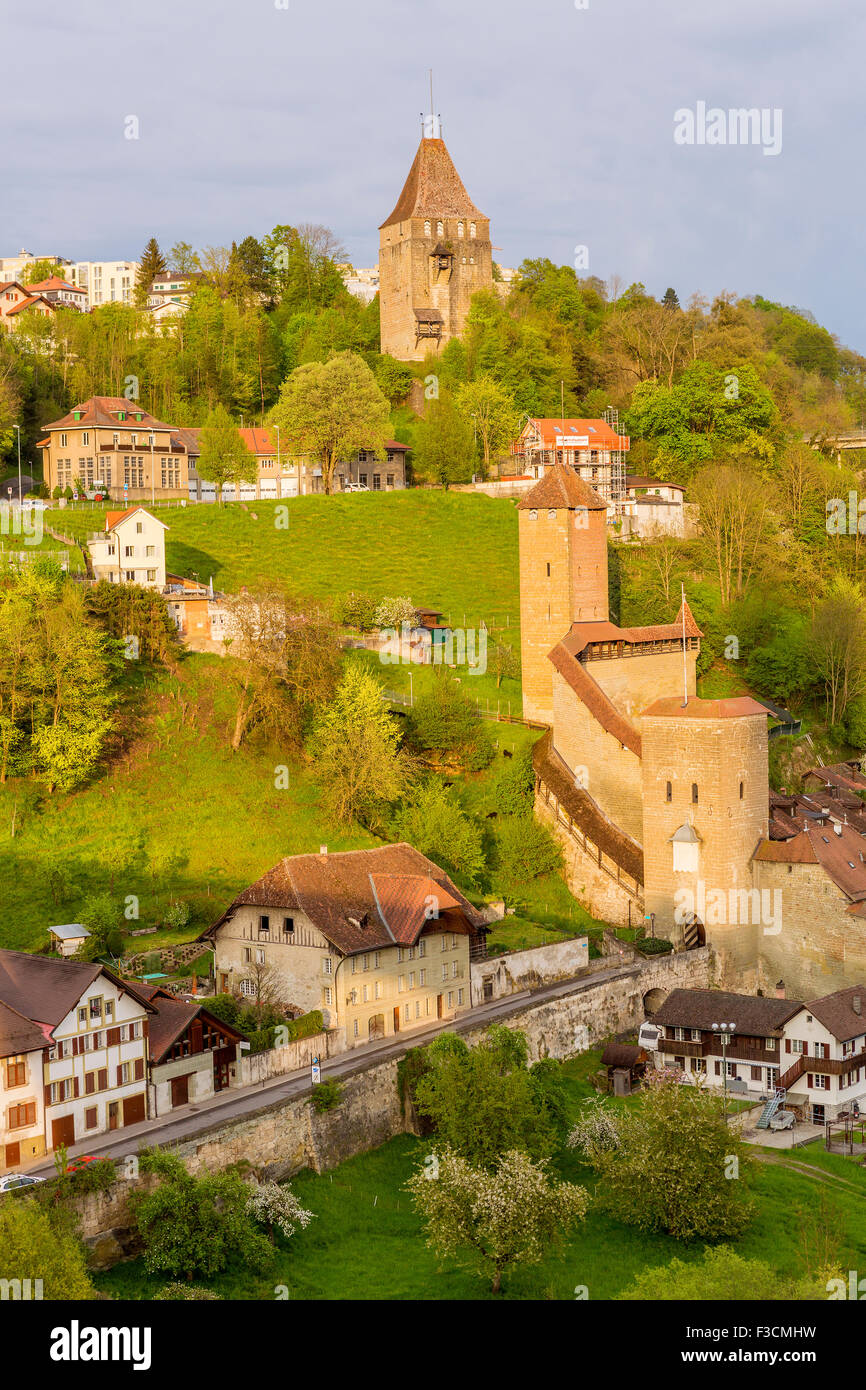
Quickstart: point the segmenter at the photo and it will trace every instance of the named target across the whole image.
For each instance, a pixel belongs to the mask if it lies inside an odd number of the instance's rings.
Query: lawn
[[[421,1226],[404,1189],[407,1178],[431,1150],[431,1140],[402,1135],[321,1175],[303,1172],[291,1183],[303,1205],[315,1213],[315,1219],[289,1243],[280,1244],[276,1269],[265,1277],[239,1272],[213,1280],[210,1286],[227,1299],[273,1299],[276,1285],[286,1285],[293,1300],[469,1300],[492,1298],[483,1281],[440,1259],[426,1246]],[[684,1246],[664,1235],[647,1235],[590,1207],[587,1218],[567,1244],[562,1255],[505,1276],[503,1298],[523,1300],[572,1300],[577,1286],[586,1285],[591,1300],[613,1299],[647,1266],[666,1264],[676,1256],[688,1261],[702,1258],[702,1245]],[[760,1258],[788,1277],[800,1272],[801,1213],[814,1208],[818,1193],[826,1191],[828,1206],[845,1214],[847,1248],[842,1255],[852,1268],[862,1268],[866,1257],[866,1206],[854,1190],[820,1183],[788,1166],[786,1155],[780,1162],[754,1164],[753,1191],[758,1206],[755,1219],[735,1248],[745,1258]],[[97,1278],[98,1287],[118,1298],[150,1298],[165,1280],[148,1276],[140,1259],[116,1267]],[[590,1052],[564,1063],[572,1115],[591,1090],[586,1077],[598,1066],[599,1052]],[[592,1189],[595,1176],[566,1148],[554,1164],[561,1176]],[[851,1164],[841,1170],[866,1194],[866,1174]],[[791,1157],[800,1162],[809,1151],[799,1150]]]
[[[283,501],[158,507],[153,509],[167,525],[166,558],[169,571],[197,577],[229,593],[242,586],[279,578],[301,593],[319,597],[338,596],[354,589],[375,596],[408,595],[416,605],[440,609],[454,627],[477,628],[481,623],[518,629],[517,514],[513,501],[420,488],[383,494],[308,495]],[[48,524],[78,538],[103,528],[106,508],[89,506],[49,511]]]

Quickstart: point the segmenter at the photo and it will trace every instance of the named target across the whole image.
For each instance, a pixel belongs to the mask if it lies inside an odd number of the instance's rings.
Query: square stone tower
[[[608,504],[569,466],[556,463],[518,503],[522,680],[524,717],[553,724],[553,666],[547,656],[577,622],[605,622],[609,616],[606,518]]]
[[[732,967],[753,965],[764,924],[753,896],[752,857],[768,831],[768,745],[767,708],[749,697],[709,700],[690,697],[686,706],[678,696],[656,700],[641,715],[644,878],[646,913],[655,913],[655,935],[696,944],[705,939],[725,955]],[[691,911],[697,920],[689,942],[689,923],[682,919]]]
[[[439,352],[449,340],[461,333],[474,292],[493,286],[489,221],[469,198],[440,133],[438,118],[430,118],[396,207],[380,228],[379,278],[381,351],[403,361],[422,361],[430,351]]]

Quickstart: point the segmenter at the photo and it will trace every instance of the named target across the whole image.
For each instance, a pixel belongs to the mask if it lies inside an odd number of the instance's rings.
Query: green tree
[[[852,701],[859,700],[866,692],[866,619],[864,615],[862,595],[858,586],[838,575],[826,596],[816,605],[807,640],[807,647],[814,669],[824,685],[827,716],[831,726],[843,719]]]
[[[518,416],[511,395],[491,376],[482,375],[460,387],[456,394],[456,406],[466,422],[472,425],[481,448],[484,476],[489,475],[491,454],[501,454],[515,438],[517,433]]]
[[[256,1227],[256,1218],[250,1208],[251,1189],[236,1172],[223,1172],[197,1177],[170,1167],[158,1187],[146,1194],[137,1193],[133,1199],[138,1229],[144,1245],[144,1263],[149,1272],[191,1280],[197,1275],[209,1278],[230,1268],[259,1271],[268,1267],[273,1257],[271,1242]]]
[[[475,1166],[492,1170],[503,1154],[512,1149],[524,1151],[535,1160],[550,1157],[559,1139],[559,1113],[540,1075],[534,1079],[527,1065],[527,1046],[523,1033],[494,1024],[475,1047],[456,1046],[452,1036],[444,1046],[441,1038],[426,1048],[430,1069],[416,1081],[414,1101],[418,1112],[433,1122],[438,1141]]]
[[[380,458],[389,432],[390,407],[369,367],[356,353],[340,351],[327,362],[309,362],[296,368],[283,384],[278,401],[271,413],[271,419],[300,452],[321,460],[324,492],[332,493],[336,465],[362,448],[374,451]]]
[[[315,760],[317,776],[323,788],[323,801],[329,813],[342,824],[357,820],[368,823],[379,816],[387,804],[396,800],[404,791],[407,781],[407,765],[400,749],[401,734],[397,722],[383,703],[380,685],[363,665],[354,662],[348,665],[332,701],[316,718],[308,749]]]
[[[394,819],[394,833],[439,864],[458,879],[471,886],[476,885],[484,870],[486,861],[481,827],[462,808],[453,791],[447,788],[435,777],[412,787]]]
[[[444,395],[437,399],[430,401],[423,417],[416,429],[413,467],[416,474],[426,481],[439,483],[447,489],[450,484],[470,481],[473,472],[474,444],[472,423],[457,408],[450,398]]]
[[[167,268],[166,261],[155,237],[151,237],[146,244],[140,260],[134,295],[136,304],[140,307],[146,306],[149,291],[152,283],[156,277],[166,272]]]
[[[829,1275],[808,1275],[797,1278],[780,1276],[779,1271],[762,1261],[741,1256],[730,1245],[705,1247],[703,1260],[687,1263],[676,1257],[667,1265],[641,1270],[617,1299],[628,1301],[778,1301],[823,1300],[827,1298],[826,1282]]]
[[[0,1205],[0,1247],[2,1254],[2,1277],[17,1280],[42,1280],[42,1298],[57,1302],[65,1302],[94,1299],[96,1295],[87,1271],[85,1251],[78,1239],[64,1227],[58,1214],[45,1211],[34,1199],[6,1198]]]
[[[676,290],[669,286],[662,298],[662,304],[667,308],[673,310],[680,310],[680,305]]]
[[[584,1217],[588,1204],[587,1192],[576,1185],[553,1181],[543,1162],[535,1162],[525,1153],[513,1149],[498,1158],[493,1172],[473,1165],[448,1149],[436,1156],[436,1168],[425,1167],[415,1173],[406,1186],[427,1229],[428,1243],[440,1256],[454,1259],[460,1264],[489,1279],[492,1293],[500,1293],[503,1274],[514,1266],[535,1264],[561,1249],[565,1238]]]
[[[180,275],[191,274],[197,270],[197,262],[194,249],[190,243],[183,241],[178,241],[171,249],[169,253],[170,269]]]
[[[62,269],[54,262],[44,259],[38,259],[25,267],[21,276],[21,283],[25,285],[40,283],[54,276],[65,279]]]
[[[417,699],[406,720],[406,740],[413,750],[423,755],[435,754],[435,759],[454,760],[473,771],[488,766],[493,757],[492,739],[479,716],[473,699],[464,691],[462,686],[444,673],[437,675],[428,689]]]
[[[546,826],[535,818],[531,814],[512,816],[502,820],[497,829],[497,860],[502,876],[511,883],[515,885],[531,881],[546,874],[561,872],[563,855],[560,843]]]
[[[746,1190],[749,1159],[746,1146],[727,1126],[720,1098],[706,1090],[665,1080],[654,1080],[645,1090],[641,1106],[629,1110],[619,1119],[619,1145],[590,1151],[588,1159],[599,1175],[595,1199],[600,1208],[618,1220],[650,1232],[664,1231],[678,1240],[719,1240],[737,1236],[750,1221],[752,1204]]]
[[[257,476],[257,463],[255,455],[248,449],[237,427],[224,407],[218,404],[209,414],[200,434],[200,456],[197,466],[200,477],[218,486],[220,503],[222,499],[222,490],[227,483],[233,483],[238,489],[241,482],[254,482]]]

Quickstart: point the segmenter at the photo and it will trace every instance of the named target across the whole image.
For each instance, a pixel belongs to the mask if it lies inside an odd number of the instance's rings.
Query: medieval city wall
[[[640,729],[639,715],[656,699],[673,696],[683,696],[683,660],[682,651],[652,653],[598,661],[590,660],[585,664],[587,671],[620,711]],[[691,650],[686,652],[688,690],[690,697],[696,694],[696,669],[697,651]]]
[[[284,1180],[308,1166],[320,1173],[411,1128],[411,1118],[403,1108],[397,1082],[397,1058],[369,1064],[342,1079],[343,1096],[336,1109],[318,1115],[310,1103],[309,1092],[277,1102],[251,1115],[219,1122],[170,1148],[193,1172],[216,1171],[244,1160],[263,1176]],[[644,1001],[651,992],[658,1003],[675,987],[706,987],[714,982],[714,961],[707,948],[632,967],[620,977],[596,982],[591,977],[568,994],[514,1011],[503,1022],[526,1033],[531,1062],[544,1057],[564,1059],[594,1046],[608,1036],[636,1029],[645,1017]],[[95,1268],[105,1268],[137,1252],[130,1200],[135,1192],[150,1189],[158,1179],[150,1177],[118,1181],[109,1191],[85,1194],[73,1203],[80,1220],[80,1232]],[[467,1041],[474,1044],[485,1034],[487,1022],[458,1029]]]
[[[753,865],[753,882],[756,888],[770,894],[779,892],[781,928],[780,932],[760,930],[755,938],[760,986],[769,993],[779,980],[784,980],[787,997],[807,1001],[855,984],[866,984],[866,920],[847,913],[848,900],[819,865],[778,863],[755,861]]]
[[[553,719],[553,746],[572,771],[580,776],[579,785],[583,786],[610,821],[640,843],[643,832],[643,813],[641,797],[641,760],[635,753],[621,744],[618,738],[607,732],[581,701],[562,676],[554,670]]]

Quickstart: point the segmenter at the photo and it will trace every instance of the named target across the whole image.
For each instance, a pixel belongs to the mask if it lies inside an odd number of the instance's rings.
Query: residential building
[[[713,1087],[725,1087],[734,1094],[759,1098],[777,1095],[779,1105],[794,1111],[799,1118],[818,1124],[866,1109],[866,985],[855,985],[808,1002],[787,999],[781,981],[773,998],[703,989],[675,989],[652,1015],[652,1025],[661,1030],[654,1053],[656,1067],[672,1067]],[[722,1043],[721,1023],[733,1024]]]
[[[620,513],[626,497],[625,457],[630,449],[630,438],[619,433],[617,414],[611,410],[610,419],[552,418],[528,418],[518,438],[512,445],[511,452],[521,474],[539,479],[556,464],[569,466],[607,502],[611,517]]]
[[[0,283],[0,325],[14,332],[26,311],[32,311],[41,317],[52,318],[57,307],[45,296],[31,292],[30,287],[25,287],[15,280],[5,283]]]
[[[224,654],[223,640],[228,634],[229,614],[224,595],[215,591],[211,580],[207,585],[195,579],[167,573],[164,594],[168,611],[184,644],[192,650]]]
[[[55,275],[44,280],[30,284],[28,288],[33,295],[40,295],[51,303],[57,306],[63,305],[83,312],[87,307],[87,295],[85,291],[61,278]]]
[[[64,258],[53,255],[37,255],[23,249],[16,256],[0,257],[0,281],[20,280],[28,267],[33,265],[37,262],[45,262],[65,270],[71,263]]]
[[[162,591],[166,588],[165,547],[165,534],[167,526],[140,505],[123,511],[107,511],[103,533],[95,533],[88,537],[88,548],[94,579],[112,582],[133,584]]]
[[[167,271],[154,279],[148,290],[147,305],[148,310],[159,311],[170,305],[174,316],[182,316],[188,308],[194,294],[203,279],[201,272],[184,273],[173,271]]]
[[[0,1004],[21,1018],[21,1041],[9,1055],[15,1057],[12,1090],[25,1078],[18,1105],[25,1105],[26,1122],[19,1137],[4,1107],[0,1151],[5,1156],[8,1145],[21,1145],[14,1167],[31,1159],[41,1125],[42,1153],[145,1120],[147,1111],[146,1080],[148,1018],[156,1011],[137,991],[98,963],[80,963],[0,949]],[[15,1040],[15,1020],[4,1015],[0,1027],[10,1033],[9,1048]],[[41,1086],[42,1108],[31,1125],[33,1095]],[[41,1033],[44,1051],[39,1053],[35,1033]]]
[[[250,501],[290,497],[323,491],[322,464],[294,452],[289,441],[281,440],[279,431],[273,427],[245,427],[238,431],[247,448],[256,460],[256,477],[254,481],[224,484],[221,495],[224,501]],[[406,487],[406,457],[410,448],[395,440],[387,440],[383,448],[384,458],[377,458],[374,450],[361,450],[336,465],[334,481],[335,491],[345,490],[348,484],[373,490],[389,491]],[[216,501],[217,486],[201,476],[199,467],[200,427],[178,429],[174,432],[186,449],[189,462],[189,489],[191,498],[198,501]]]
[[[70,263],[64,267],[64,276],[70,284],[85,292],[87,309],[93,309],[106,303],[115,302],[131,305],[134,301],[134,291],[140,263],[125,261],[79,261]]]
[[[625,523],[623,530],[625,535],[632,535],[651,540],[661,535],[684,537],[686,532],[684,501],[684,488],[678,484],[661,482],[645,476],[628,475],[626,479],[626,495],[622,505],[622,512]]]
[[[693,1079],[700,1078],[710,1085],[724,1087],[726,1075],[729,1089],[740,1094],[754,1094],[757,1100],[775,1090],[784,1066],[785,1026],[802,1009],[799,1001],[776,997],[766,997],[707,989],[674,989],[652,1016],[652,1023],[662,1030],[656,1046],[655,1061],[657,1067],[673,1067]],[[723,1023],[734,1024],[729,1043],[724,1047],[718,1026]]]
[[[42,1156],[45,1151],[45,1098],[44,1073],[49,1041],[43,1029],[10,1006],[0,1002],[0,1174],[13,1171]]]
[[[74,487],[79,480],[88,495],[104,490],[126,502],[189,497],[187,449],[177,430],[151,416],[139,403],[122,398],[94,396],[81,403],[59,419],[45,426],[46,437],[37,444],[43,453],[43,476],[49,489]]]
[[[162,987],[137,986],[137,992],[150,1003],[155,1011],[150,1018],[148,1032],[150,1117],[160,1116],[187,1104],[200,1102],[239,1082],[238,1056],[243,1034],[213,1015],[202,1005],[180,1000]]]
[[[263,989],[286,1006],[305,1012],[321,1008],[327,1027],[344,1028],[347,1046],[418,1029],[455,1016],[471,1006],[469,960],[484,953],[487,928],[481,916],[435,863],[406,843],[367,850],[299,855],[286,858],[239,895],[203,936],[214,942],[217,989],[253,998]]]
[[[380,227],[379,275],[381,351],[401,360],[423,361],[429,353],[438,353],[463,330],[473,294],[493,287],[492,256],[489,219],[472,202],[459,176],[441,134],[439,117],[427,117],[419,148],[395,208]]]
[[[63,956],[72,956],[82,947],[91,934],[86,927],[80,924],[57,925],[49,928],[49,935],[53,948]]]

